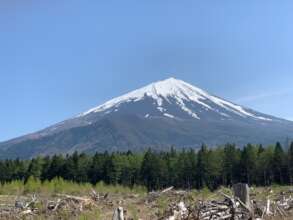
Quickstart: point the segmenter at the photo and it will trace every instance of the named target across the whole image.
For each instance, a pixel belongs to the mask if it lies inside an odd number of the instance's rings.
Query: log
[[[96,201],[96,202],[100,200],[100,196],[93,188],[90,194],[90,198],[91,196],[92,200]]]
[[[174,189],[173,185],[172,187],[167,188],[161,191],[161,194],[166,193]]]
[[[188,210],[185,205],[184,202],[181,201],[178,205],[178,208],[182,219],[186,217],[188,214]]]
[[[19,214],[22,216],[27,215],[33,215],[33,211],[30,209],[23,211]]]
[[[87,197],[80,197],[71,195],[61,194],[57,194],[58,197],[61,197],[71,200],[78,202],[85,202],[91,199]]]

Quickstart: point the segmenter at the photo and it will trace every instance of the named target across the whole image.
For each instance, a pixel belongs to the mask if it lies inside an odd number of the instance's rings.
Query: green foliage
[[[167,178],[167,166],[166,162],[162,157],[160,154],[157,154],[153,152],[149,149],[146,153],[143,160],[141,170],[141,178],[143,182],[143,184],[149,189],[147,190],[157,189],[166,186]]]
[[[241,178],[242,182],[245,182],[249,184],[253,184],[255,181],[256,173],[256,165],[258,149],[257,147],[250,144],[248,144],[248,145],[244,147],[241,153],[240,164],[240,171],[242,175]]]
[[[211,195],[211,190],[210,192],[209,188],[205,187],[204,188],[200,190],[199,194],[202,199],[203,200],[207,200]]]
[[[46,180],[47,181],[42,182],[38,179],[34,177],[29,177],[26,183],[22,181],[14,181],[5,183],[0,185],[0,195],[14,195],[33,194],[35,193],[43,195],[67,194],[74,195],[85,195],[90,193],[93,188],[98,192],[107,193],[129,194],[134,193],[140,195],[144,195],[146,192],[146,188],[142,186],[134,186],[131,188],[125,186],[117,185],[107,185],[102,182],[100,182],[94,186],[89,183],[78,183],[70,181],[65,180],[59,177],[54,179],[50,181]]]
[[[3,195],[22,195],[24,191],[24,185],[23,181],[17,180],[15,180],[13,181],[1,184],[0,187],[0,194]]]
[[[24,192],[25,194],[34,193],[39,193],[41,192],[41,188],[42,184],[40,180],[33,176],[29,176],[24,186]]]
[[[101,214],[100,210],[96,210],[98,209],[95,210],[90,212],[83,212],[78,216],[78,220],[85,220],[98,219],[96,220],[101,219]]]
[[[293,182],[293,142],[292,142],[289,148],[288,153],[287,162],[289,177],[289,181],[292,186]]]
[[[17,159],[0,161],[0,180],[1,186],[0,193],[9,192],[14,190],[18,193],[29,193],[38,192],[54,194],[67,192],[73,194],[78,193],[82,190],[86,191],[91,189],[94,185],[97,191],[118,192],[135,192],[140,194],[146,192],[145,187],[149,190],[156,190],[171,186],[178,188],[193,189],[201,189],[206,187],[210,190],[215,190],[220,186],[229,186],[238,182],[246,182],[251,185],[264,186],[273,184],[286,185],[293,183],[293,142],[286,153],[279,142],[274,146],[269,146],[265,148],[261,146],[248,144],[241,149],[232,144],[228,144],[217,148],[211,149],[204,145],[197,151],[192,149],[177,151],[173,148],[168,152],[157,152],[150,149],[144,153],[133,153],[129,151],[122,153],[97,153],[92,156],[76,152],[68,156],[58,155],[50,157],[38,157],[30,160],[22,161]]]
[[[26,173],[26,181],[28,181],[28,178],[33,177],[40,179],[42,174],[42,167],[43,169],[42,165],[43,161],[42,158],[38,157],[33,159],[30,162],[28,169]]]

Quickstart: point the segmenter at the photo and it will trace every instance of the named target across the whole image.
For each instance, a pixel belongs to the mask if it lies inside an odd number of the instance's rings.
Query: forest
[[[205,187],[214,190],[221,186],[229,186],[234,183],[243,182],[257,186],[268,186],[273,184],[284,185],[288,185],[293,183],[293,141],[288,149],[284,149],[279,142],[271,146],[254,145],[250,144],[240,148],[233,144],[227,144],[213,149],[203,144],[199,150],[189,149],[177,151],[173,147],[167,152],[160,152],[150,149],[143,153],[123,152],[107,153],[109,152],[99,153],[91,155],[76,152],[70,155],[58,155],[34,158],[29,160],[21,160],[17,159],[0,161],[0,180],[2,184],[18,180],[25,182],[31,177],[44,181],[49,181],[57,177],[77,183],[90,183],[94,185],[101,182],[106,184],[128,186],[126,187],[144,186],[149,190],[156,190],[171,186],[182,189],[201,189]]]

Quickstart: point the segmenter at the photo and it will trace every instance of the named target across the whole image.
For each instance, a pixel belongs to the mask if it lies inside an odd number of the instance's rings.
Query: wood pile
[[[6,205],[2,208],[0,210],[0,219],[7,219],[18,218],[22,218],[26,216],[30,216],[37,215],[39,210],[36,205],[37,201],[37,196],[34,194],[31,198],[30,200],[24,200],[22,201],[16,200],[14,206],[12,205]]]
[[[30,216],[36,216],[40,214],[53,215],[60,211],[66,211],[71,213],[75,215],[84,211],[94,209],[92,208],[97,208],[97,203],[107,198],[108,195],[101,196],[93,190],[89,196],[81,197],[70,195],[62,194],[58,194],[55,196],[56,200],[45,200],[41,201],[41,200],[37,198],[36,194],[33,195],[30,200],[24,200],[16,199],[14,205],[6,205],[0,208],[0,219],[21,219],[26,218]],[[44,208],[41,210],[38,208],[40,203],[44,204],[45,202]]]
[[[152,211],[154,215],[151,219],[168,220],[262,220],[285,219],[293,219],[293,191],[289,190],[285,192],[275,193],[271,190],[259,197],[255,194],[250,193],[249,187],[245,184],[238,184],[232,187],[232,193],[228,191],[225,193],[221,191],[214,195],[213,199],[205,199],[197,197],[192,197],[191,193],[187,191],[179,191],[171,187],[158,192],[151,192],[145,197],[141,198],[134,195],[121,195],[117,196],[106,194],[98,193],[93,190],[88,196],[78,196],[63,194],[57,194],[50,198],[43,197],[35,194],[29,197],[20,197],[16,198],[12,196],[6,198],[1,201],[6,201],[10,198],[9,203],[3,204],[0,203],[0,219],[37,219],[40,215],[46,218],[59,216],[63,213],[70,213],[70,216],[76,217],[85,212],[96,210],[108,210],[107,219],[118,220],[127,220],[134,219],[128,214],[129,204],[131,200],[134,209],[140,205],[147,210]],[[154,210],[159,210],[158,205],[161,200],[166,201],[167,208],[165,207],[158,212]],[[146,220],[145,215],[140,215],[137,208],[137,216],[141,217]]]
[[[233,187],[233,197],[220,192],[222,199],[218,200],[190,202],[185,204],[183,201],[177,203],[170,204],[163,217],[160,217],[161,220],[251,220],[279,219],[288,218],[293,216],[293,201],[292,192],[283,193],[275,200],[268,198],[264,201],[250,200],[249,189],[246,184],[239,184]]]
[[[182,197],[188,194],[188,192],[183,190],[174,190],[174,187],[170,187],[161,191],[155,192],[157,191],[153,191],[149,193],[145,200],[146,205],[147,204],[151,203],[155,201],[159,198],[164,195],[170,197],[175,197],[180,196]]]

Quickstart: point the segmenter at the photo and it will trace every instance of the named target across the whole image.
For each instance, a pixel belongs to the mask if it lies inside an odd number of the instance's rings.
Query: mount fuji
[[[213,146],[224,144],[228,142],[235,143],[240,146],[247,143],[270,144],[293,137],[293,122],[258,112],[233,103],[213,95],[199,88],[180,80],[174,78],[170,78],[162,81],[156,82],[111,100],[74,117],[35,133],[23,136],[0,144],[0,158],[30,158],[39,155],[46,155],[71,153],[75,151],[91,153],[98,151],[125,151],[129,150],[141,151],[149,147],[164,151],[172,146],[179,148],[197,148],[203,143]]]

